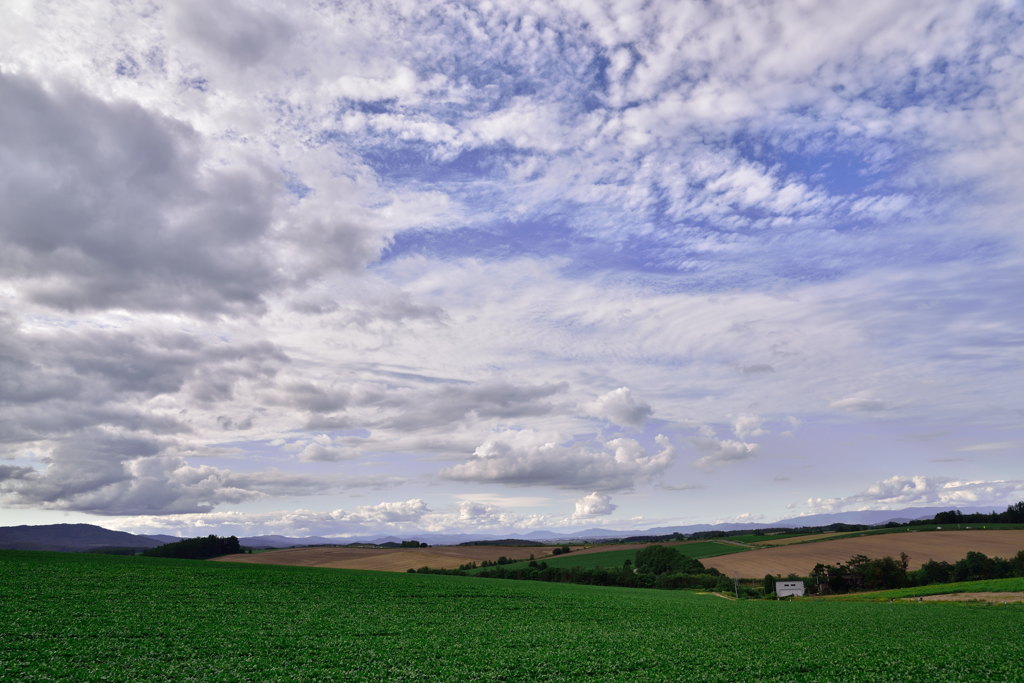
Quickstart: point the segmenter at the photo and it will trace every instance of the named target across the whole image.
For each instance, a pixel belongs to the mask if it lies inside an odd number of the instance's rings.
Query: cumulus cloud
[[[126,101],[108,102],[64,84],[48,90],[29,77],[0,73],[0,96],[5,102],[0,124],[8,133],[0,143],[0,199],[6,208],[0,231],[5,246],[0,265],[30,300],[69,310],[112,307],[189,312],[204,315],[263,307],[263,294],[279,279],[261,244],[268,234],[278,190],[272,172],[257,163],[242,167],[204,167],[196,133],[187,125]]]
[[[694,466],[701,469],[710,470],[736,462],[740,462],[754,457],[759,449],[759,444],[740,440],[726,439],[719,439],[710,437],[698,439],[695,444],[707,454],[694,461]]]
[[[430,507],[421,499],[409,499],[402,501],[389,501],[347,509],[319,511],[303,509],[253,513],[230,511],[205,512],[193,514],[178,514],[140,515],[111,520],[105,523],[110,528],[134,531],[138,533],[169,533],[186,536],[208,533],[212,529],[239,535],[281,534],[298,536],[315,534],[350,535],[381,529],[400,531],[413,528],[431,513]]]
[[[811,498],[806,502],[810,512],[833,512],[845,510],[872,509],[893,509],[918,506],[940,506],[1007,505],[1018,501],[1024,494],[1024,480],[966,481],[943,477],[923,476],[903,476],[897,475],[873,484],[860,493],[840,498]]]
[[[596,435],[595,418],[640,432],[655,412],[639,395],[657,397],[659,428],[671,435],[704,423],[721,426],[694,441],[703,470],[752,459],[767,425],[803,423],[791,446],[806,452],[831,439],[822,407],[865,425],[899,410],[907,420],[963,425],[945,449],[1019,442],[1020,415],[1020,178],[1024,173],[1020,110],[1024,89],[1016,40],[1024,21],[1014,4],[864,3],[484,3],[470,9],[449,2],[274,4],[185,0],[163,7],[85,1],[0,4],[0,203],[0,456],[8,503],[100,512],[211,510],[273,496],[321,496],[311,472],[340,491],[357,480],[344,468],[393,462],[456,496],[467,481],[603,492],[648,484],[671,468],[671,445]],[[541,525],[543,517],[512,518],[499,506],[464,513],[488,524]],[[447,525],[462,511],[434,510],[420,522]],[[861,465],[881,480],[892,465],[864,457]],[[393,480],[362,476],[365,487]]]
[[[612,503],[609,495],[597,492],[593,492],[576,500],[573,517],[579,519],[608,515],[612,513],[618,506]]]
[[[333,461],[353,459],[359,456],[359,451],[353,448],[337,445],[331,437],[325,434],[316,436],[302,448],[299,454],[299,459],[307,461]]]
[[[738,416],[733,419],[733,431],[736,437],[740,439],[746,439],[753,437],[762,436],[768,432],[762,427],[763,419],[761,416],[744,414]]]
[[[650,405],[637,401],[628,387],[620,387],[601,396],[589,407],[592,414],[623,426],[640,426],[653,415],[653,410]]]
[[[675,450],[665,435],[659,435],[654,439],[661,450],[651,455],[636,439],[620,438],[593,445],[566,443],[540,433],[525,431],[503,433],[480,445],[468,461],[441,471],[441,476],[451,480],[501,483],[515,485],[546,485],[568,488],[615,490],[626,489],[650,479],[664,471],[673,462]]]
[[[212,511],[217,506],[275,497],[305,496],[354,488],[387,487],[399,481],[389,476],[349,477],[336,475],[316,476],[280,471],[235,472],[225,468],[192,464],[168,442],[150,437],[120,435],[102,430],[87,430],[73,438],[61,442],[44,455],[42,469],[13,467],[0,483],[0,500],[7,506],[76,511],[105,515],[177,514]]]

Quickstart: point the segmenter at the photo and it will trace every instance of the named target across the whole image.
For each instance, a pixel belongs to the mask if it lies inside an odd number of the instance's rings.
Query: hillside
[[[0,551],[0,619],[6,635],[0,653],[0,672],[9,680],[138,680],[555,681],[709,680],[921,681],[1020,680],[1022,608],[1014,606],[971,606],[931,603],[728,600],[687,591],[661,591],[455,577],[246,565],[151,558]]]
[[[1011,557],[1024,548],[1024,530],[963,530],[953,531],[904,532],[854,537],[844,537],[816,542],[777,546],[701,560],[705,566],[713,567],[729,576],[760,578],[767,574],[786,575],[791,573],[808,575],[816,563],[830,564],[844,562],[854,555],[861,554],[875,558],[886,556],[898,557],[902,551],[909,556],[909,569],[916,569],[929,560],[955,562],[961,559],[970,551],[978,551],[990,556]]]
[[[8,527],[0,527],[0,549],[23,550],[84,551],[107,547],[134,548],[152,548],[167,542],[156,538],[109,530],[95,525],[85,524],[53,524],[51,525],[27,525]]]
[[[425,566],[435,568],[454,569],[469,562],[494,561],[503,556],[513,559],[527,559],[532,555],[539,558],[547,555],[553,548],[472,545],[474,546],[437,546],[426,548],[391,548],[387,549],[369,548],[325,547],[296,548],[221,557],[217,561],[247,564],[262,564],[371,570],[401,572]]]

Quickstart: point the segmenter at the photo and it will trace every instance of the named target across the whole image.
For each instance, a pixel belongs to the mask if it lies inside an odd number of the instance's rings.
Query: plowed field
[[[768,548],[704,559],[703,564],[717,569],[730,576],[736,575],[747,578],[760,578],[767,574],[791,574],[808,575],[816,563],[833,564],[847,561],[854,555],[861,554],[873,558],[888,556],[897,557],[904,551],[909,557],[909,569],[916,569],[929,560],[955,562],[961,559],[970,551],[978,551],[990,556],[1011,557],[1024,548],[1024,530],[966,530],[958,531],[905,532],[874,535]]]
[[[528,559],[531,554],[538,558],[548,555],[553,548],[544,547],[490,546],[438,546],[425,548],[400,548],[390,549],[319,547],[284,549],[252,554],[229,555],[217,559],[221,561],[260,564],[341,568],[404,572],[411,568],[424,567],[453,569],[472,561],[495,560],[502,556],[512,559]]]

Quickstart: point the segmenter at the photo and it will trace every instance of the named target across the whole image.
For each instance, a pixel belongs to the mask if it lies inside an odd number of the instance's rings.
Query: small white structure
[[[805,592],[804,581],[778,581],[776,584],[776,588],[775,592],[777,597],[796,596],[804,596]]]

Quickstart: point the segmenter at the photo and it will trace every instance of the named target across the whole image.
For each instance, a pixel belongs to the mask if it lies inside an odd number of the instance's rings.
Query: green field
[[[904,533],[910,530],[916,532],[942,530],[948,531],[963,530],[998,530],[1024,529],[1024,525],[1013,523],[984,523],[938,524],[929,523],[904,527],[879,528],[857,531],[847,531],[833,532],[835,535],[829,537],[809,539],[807,543],[828,542],[837,538],[849,538],[862,536],[899,533]],[[794,532],[758,535],[754,534],[730,535],[726,540],[744,543],[753,543],[768,544],[772,542],[804,536],[816,536],[826,532],[817,531],[803,532]]]
[[[801,536],[809,535],[816,532],[790,532],[785,533],[731,535],[726,538],[729,540],[744,543],[760,543],[765,542],[778,541]]]
[[[570,568],[577,567],[586,569],[603,568],[621,568],[626,560],[635,561],[637,549],[621,549],[601,552],[573,553],[545,558],[541,560],[551,567],[562,568]],[[684,544],[665,544],[676,548],[680,553],[695,559],[699,559],[750,550],[749,548],[723,543],[709,541]],[[528,565],[528,560],[504,565],[508,569],[522,568]],[[608,548],[615,548],[613,544]]]
[[[832,597],[828,599],[841,600],[885,600],[957,593],[988,592],[1024,592],[1024,578],[1010,578],[957,582],[871,592],[865,593],[856,593]]]
[[[1024,680],[1024,641],[1019,637],[1024,609],[1014,606],[814,601],[731,601],[685,591],[643,590],[429,575],[235,564],[150,558],[0,551],[0,673],[12,680],[460,680],[796,680]]]

